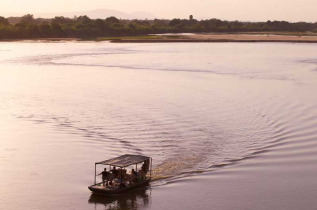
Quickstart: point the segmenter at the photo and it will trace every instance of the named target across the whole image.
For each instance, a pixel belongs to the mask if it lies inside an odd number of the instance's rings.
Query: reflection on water
[[[143,209],[148,206],[151,201],[151,188],[149,187],[145,187],[147,188],[142,188],[128,192],[125,193],[121,195],[113,196],[108,196],[96,195],[92,194],[89,199],[87,203],[94,205],[96,210],[97,209],[118,210],[134,210]]]

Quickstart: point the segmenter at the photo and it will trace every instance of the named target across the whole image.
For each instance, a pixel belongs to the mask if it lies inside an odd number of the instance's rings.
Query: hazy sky
[[[25,0],[0,0],[0,15],[34,13],[44,13],[67,12],[81,11],[97,9],[111,9],[126,12],[137,12],[141,11],[151,13],[158,18],[172,18],[177,17],[182,18],[186,18],[191,14],[198,18],[217,18],[231,20],[251,20],[249,21],[273,20],[304,21],[317,22],[317,0],[110,0]]]

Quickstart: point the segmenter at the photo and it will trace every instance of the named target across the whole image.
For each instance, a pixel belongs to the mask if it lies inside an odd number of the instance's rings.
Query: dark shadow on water
[[[95,195],[93,194],[89,197],[88,203],[95,206],[95,209],[119,210],[126,210],[131,209],[133,210],[142,209],[146,207],[150,204],[151,194],[151,190],[149,186],[148,187],[142,188],[127,192],[121,195],[113,196],[108,197],[108,196]]]

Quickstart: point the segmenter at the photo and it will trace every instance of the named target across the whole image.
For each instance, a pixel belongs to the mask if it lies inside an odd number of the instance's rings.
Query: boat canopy
[[[137,164],[150,159],[150,157],[148,157],[140,155],[134,155],[126,154],[121,156],[107,160],[95,163],[97,166],[97,164],[108,165],[119,167],[126,167],[132,165]]]

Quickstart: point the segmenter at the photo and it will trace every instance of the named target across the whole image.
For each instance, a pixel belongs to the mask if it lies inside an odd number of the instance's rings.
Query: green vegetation
[[[238,32],[272,32],[282,34],[309,35],[307,32],[317,32],[317,23],[309,23],[303,22],[291,23],[284,21],[250,22],[228,21],[224,21],[216,19],[203,20],[199,21],[195,19],[190,14],[189,19],[178,19],[166,20],[162,19],[146,20],[124,20],[113,17],[109,17],[105,19],[91,19],[87,16],[83,16],[71,18],[63,17],[56,17],[51,19],[35,18],[29,14],[21,17],[15,17],[5,18],[0,16],[0,39],[28,39],[51,38],[75,38],[86,39],[105,40],[123,39],[160,39],[165,38],[148,34],[175,33],[215,32],[235,33]]]

